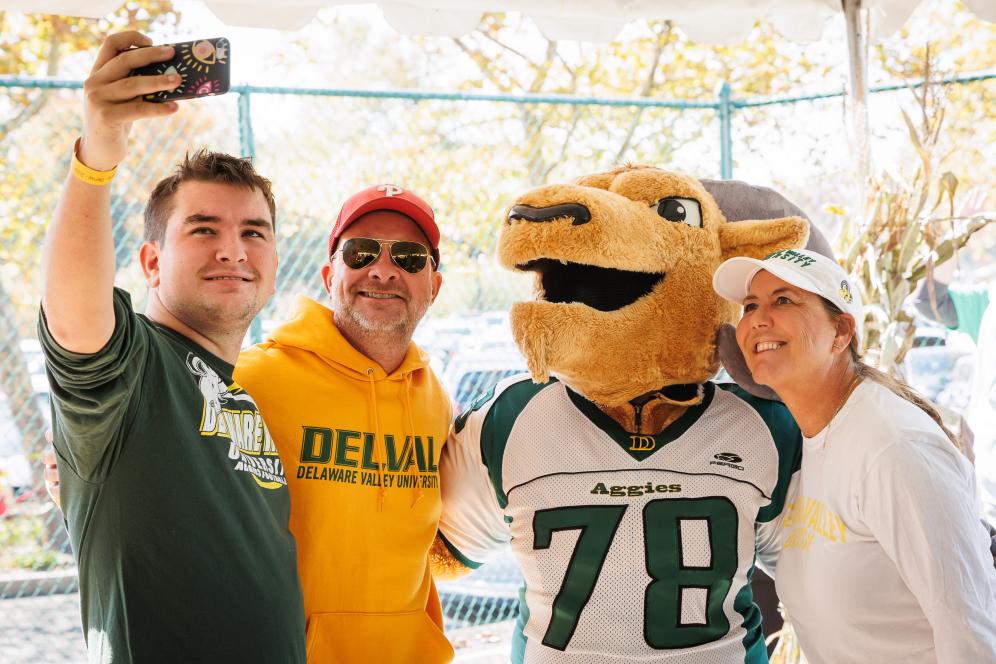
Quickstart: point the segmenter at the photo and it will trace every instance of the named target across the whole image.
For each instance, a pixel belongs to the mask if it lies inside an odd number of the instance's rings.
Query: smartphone
[[[230,44],[226,38],[214,38],[171,44],[175,55],[169,60],[150,64],[132,71],[131,75],[151,75],[178,74],[181,78],[181,82],[175,89],[144,95],[144,100],[157,103],[223,94],[229,91],[230,83]]]

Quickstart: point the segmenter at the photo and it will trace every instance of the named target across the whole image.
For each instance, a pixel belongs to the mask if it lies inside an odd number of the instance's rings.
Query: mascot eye
[[[700,228],[702,224],[701,219],[701,215],[699,203],[693,199],[674,197],[669,197],[661,199],[650,207],[656,207],[657,214],[668,221],[684,223],[695,228]]]

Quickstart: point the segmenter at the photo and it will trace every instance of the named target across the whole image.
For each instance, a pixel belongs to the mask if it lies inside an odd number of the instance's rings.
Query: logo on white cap
[[[839,292],[841,297],[846,304],[851,304],[853,301],[853,296],[850,290],[850,288],[846,280],[841,280]]]
[[[377,190],[384,192],[386,196],[391,197],[404,193],[404,190],[394,185],[386,184],[377,187]]]
[[[816,262],[815,259],[798,252],[789,249],[785,250],[777,251],[766,256],[764,260],[775,259],[780,259],[789,262],[797,263],[804,268]]]

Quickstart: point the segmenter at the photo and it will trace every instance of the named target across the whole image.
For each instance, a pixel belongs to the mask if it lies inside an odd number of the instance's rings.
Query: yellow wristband
[[[112,181],[116,174],[117,166],[107,171],[99,171],[91,168],[82,163],[78,157],[78,152],[81,139],[77,139],[74,145],[71,169],[72,175],[85,183],[97,186],[103,186],[108,184]]]

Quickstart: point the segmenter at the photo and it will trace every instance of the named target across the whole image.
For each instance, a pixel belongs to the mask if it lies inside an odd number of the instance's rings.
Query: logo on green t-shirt
[[[276,489],[286,485],[285,474],[273,440],[253,399],[237,384],[227,385],[209,365],[192,353],[188,353],[186,364],[188,369],[198,380],[198,387],[204,399],[204,404],[199,428],[201,435],[228,439],[230,443],[228,457],[236,462],[234,470],[250,473],[260,487],[268,489]]]

